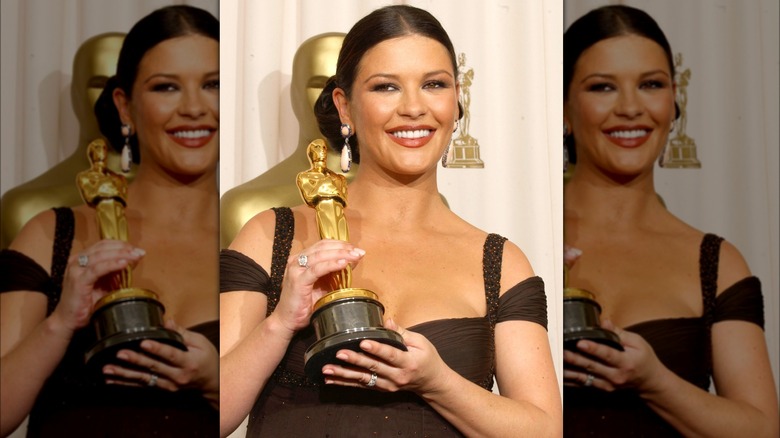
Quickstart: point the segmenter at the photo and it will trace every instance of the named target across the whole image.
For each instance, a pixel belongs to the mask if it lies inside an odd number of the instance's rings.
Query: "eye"
[[[162,83],[158,83],[153,85],[151,89],[155,92],[171,92],[179,90],[177,85],[173,83],[164,82]]]
[[[600,83],[595,83],[588,86],[586,90],[593,92],[603,92],[614,91],[615,87],[611,84],[606,82],[598,82]]]
[[[661,89],[666,88],[666,84],[664,81],[656,80],[646,80],[640,84],[640,88],[643,89]]]
[[[381,92],[394,91],[398,90],[397,86],[391,83],[381,83],[374,85],[371,89],[371,91]]]
[[[205,83],[203,87],[204,89],[213,90],[219,90],[220,87],[220,83],[219,79],[213,79],[215,80],[210,80]]]
[[[425,89],[448,88],[448,84],[443,81],[437,80],[433,80],[425,83],[423,86],[424,90]]]

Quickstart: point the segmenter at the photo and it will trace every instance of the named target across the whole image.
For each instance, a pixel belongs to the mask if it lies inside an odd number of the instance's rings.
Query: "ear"
[[[339,113],[340,118],[341,122],[351,125],[354,131],[355,129],[351,120],[350,113],[350,107],[349,102],[345,93],[343,89],[336,87],[332,93],[332,97],[335,104]]]
[[[129,109],[130,102],[124,91],[120,87],[116,87],[113,91],[112,95],[114,103],[118,111],[120,119],[123,124],[130,124],[132,133],[133,127],[132,119],[130,115],[130,107]]]

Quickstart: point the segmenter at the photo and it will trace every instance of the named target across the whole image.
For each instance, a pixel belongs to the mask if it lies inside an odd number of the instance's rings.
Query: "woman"
[[[735,247],[712,234],[705,234],[681,221],[665,209],[654,188],[654,163],[662,152],[676,116],[674,70],[670,46],[657,24],[643,11],[623,6],[609,6],[592,11],[572,24],[564,36],[564,120],[577,167],[564,190],[565,244],[582,252],[568,271],[570,285],[592,291],[601,305],[604,326],[617,332],[625,352],[585,340],[577,342],[577,351],[565,351],[564,429],[569,436],[778,436],[778,407],[763,332],[763,312],[760,285]],[[707,392],[712,378],[717,394]]]
[[[332,146],[346,142],[339,132],[345,132],[353,156],[361,165],[348,188],[348,207],[344,210],[350,231],[350,241],[320,240],[312,207],[304,206],[264,211],[248,222],[221,257],[221,435],[227,435],[249,414],[248,436],[367,436],[374,434],[413,436],[553,436],[561,433],[560,400],[545,329],[546,315],[543,286],[519,248],[496,235],[489,235],[459,218],[442,203],[436,183],[437,164],[445,153],[460,115],[454,49],[440,23],[426,11],[407,6],[390,6],[375,11],[359,21],[345,37],[334,77],[328,82],[315,109],[321,130]],[[408,351],[364,339],[359,346],[364,355],[347,349],[337,355],[347,366],[323,365],[324,385],[318,385],[303,376],[303,354],[315,339],[310,324],[312,304],[326,292],[329,276],[351,265],[352,284],[375,291],[385,308],[385,327],[399,332]],[[490,392],[495,371],[501,395]]]
[[[217,434],[218,385],[216,339],[217,234],[218,200],[216,180],[219,116],[218,21],[207,12],[193,7],[175,6],[154,11],[136,24],[127,35],[118,59],[117,76],[109,81],[95,109],[102,131],[112,144],[132,146],[135,160],[140,161],[135,178],[127,190],[126,218],[130,241],[100,240],[94,209],[87,206],[43,212],[31,220],[3,255],[2,302],[2,436],[10,432],[30,413],[28,436],[61,436],[63,431],[80,436],[213,436]],[[165,307],[166,327],[179,332],[188,351],[148,340],[141,343],[143,353],[124,349],[115,354],[128,366],[108,365],[93,373],[84,366],[84,354],[95,342],[95,331],[89,324],[93,303],[108,292],[103,286],[111,275],[132,266],[133,286],[154,290]]]

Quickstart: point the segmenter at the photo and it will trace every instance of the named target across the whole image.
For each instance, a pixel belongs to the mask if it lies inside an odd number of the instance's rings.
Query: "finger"
[[[363,367],[372,371],[377,371],[379,364],[384,363],[395,368],[403,368],[403,351],[393,346],[375,341],[369,340],[363,340],[360,344],[360,349],[369,355],[358,354],[354,354],[351,360],[354,360],[356,365]]]
[[[167,364],[180,368],[185,360],[185,352],[173,346],[159,342],[150,340],[143,340],[140,345],[143,351],[160,358]],[[168,373],[169,377],[172,374]]]
[[[176,370],[177,369],[168,364],[141,353],[130,350],[120,350],[117,354],[117,358],[144,369],[150,372],[160,374],[170,378],[175,374]]]
[[[361,368],[347,367],[332,365],[326,365],[323,369],[326,384],[333,384],[341,386],[358,387],[367,388],[372,379],[372,372]],[[379,374],[374,381],[374,385],[369,387],[376,388],[379,381]]]
[[[591,356],[596,358],[600,362],[607,365],[616,365],[620,362],[621,354],[622,352],[607,345],[595,342],[585,340],[581,340],[577,344],[578,349]]]
[[[133,370],[116,365],[107,365],[103,368],[103,372],[106,377],[105,382],[107,384],[140,387],[155,387],[169,391],[175,391],[179,389],[175,384],[164,376],[153,372]]]

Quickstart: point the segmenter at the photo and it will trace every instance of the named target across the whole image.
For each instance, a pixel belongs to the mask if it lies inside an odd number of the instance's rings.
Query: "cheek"
[[[581,129],[587,129],[593,127],[597,128],[599,124],[603,123],[609,116],[613,105],[609,98],[604,96],[594,96],[588,98],[575,100],[572,106],[575,110],[571,112],[572,123],[577,124],[578,121],[581,125]]]

